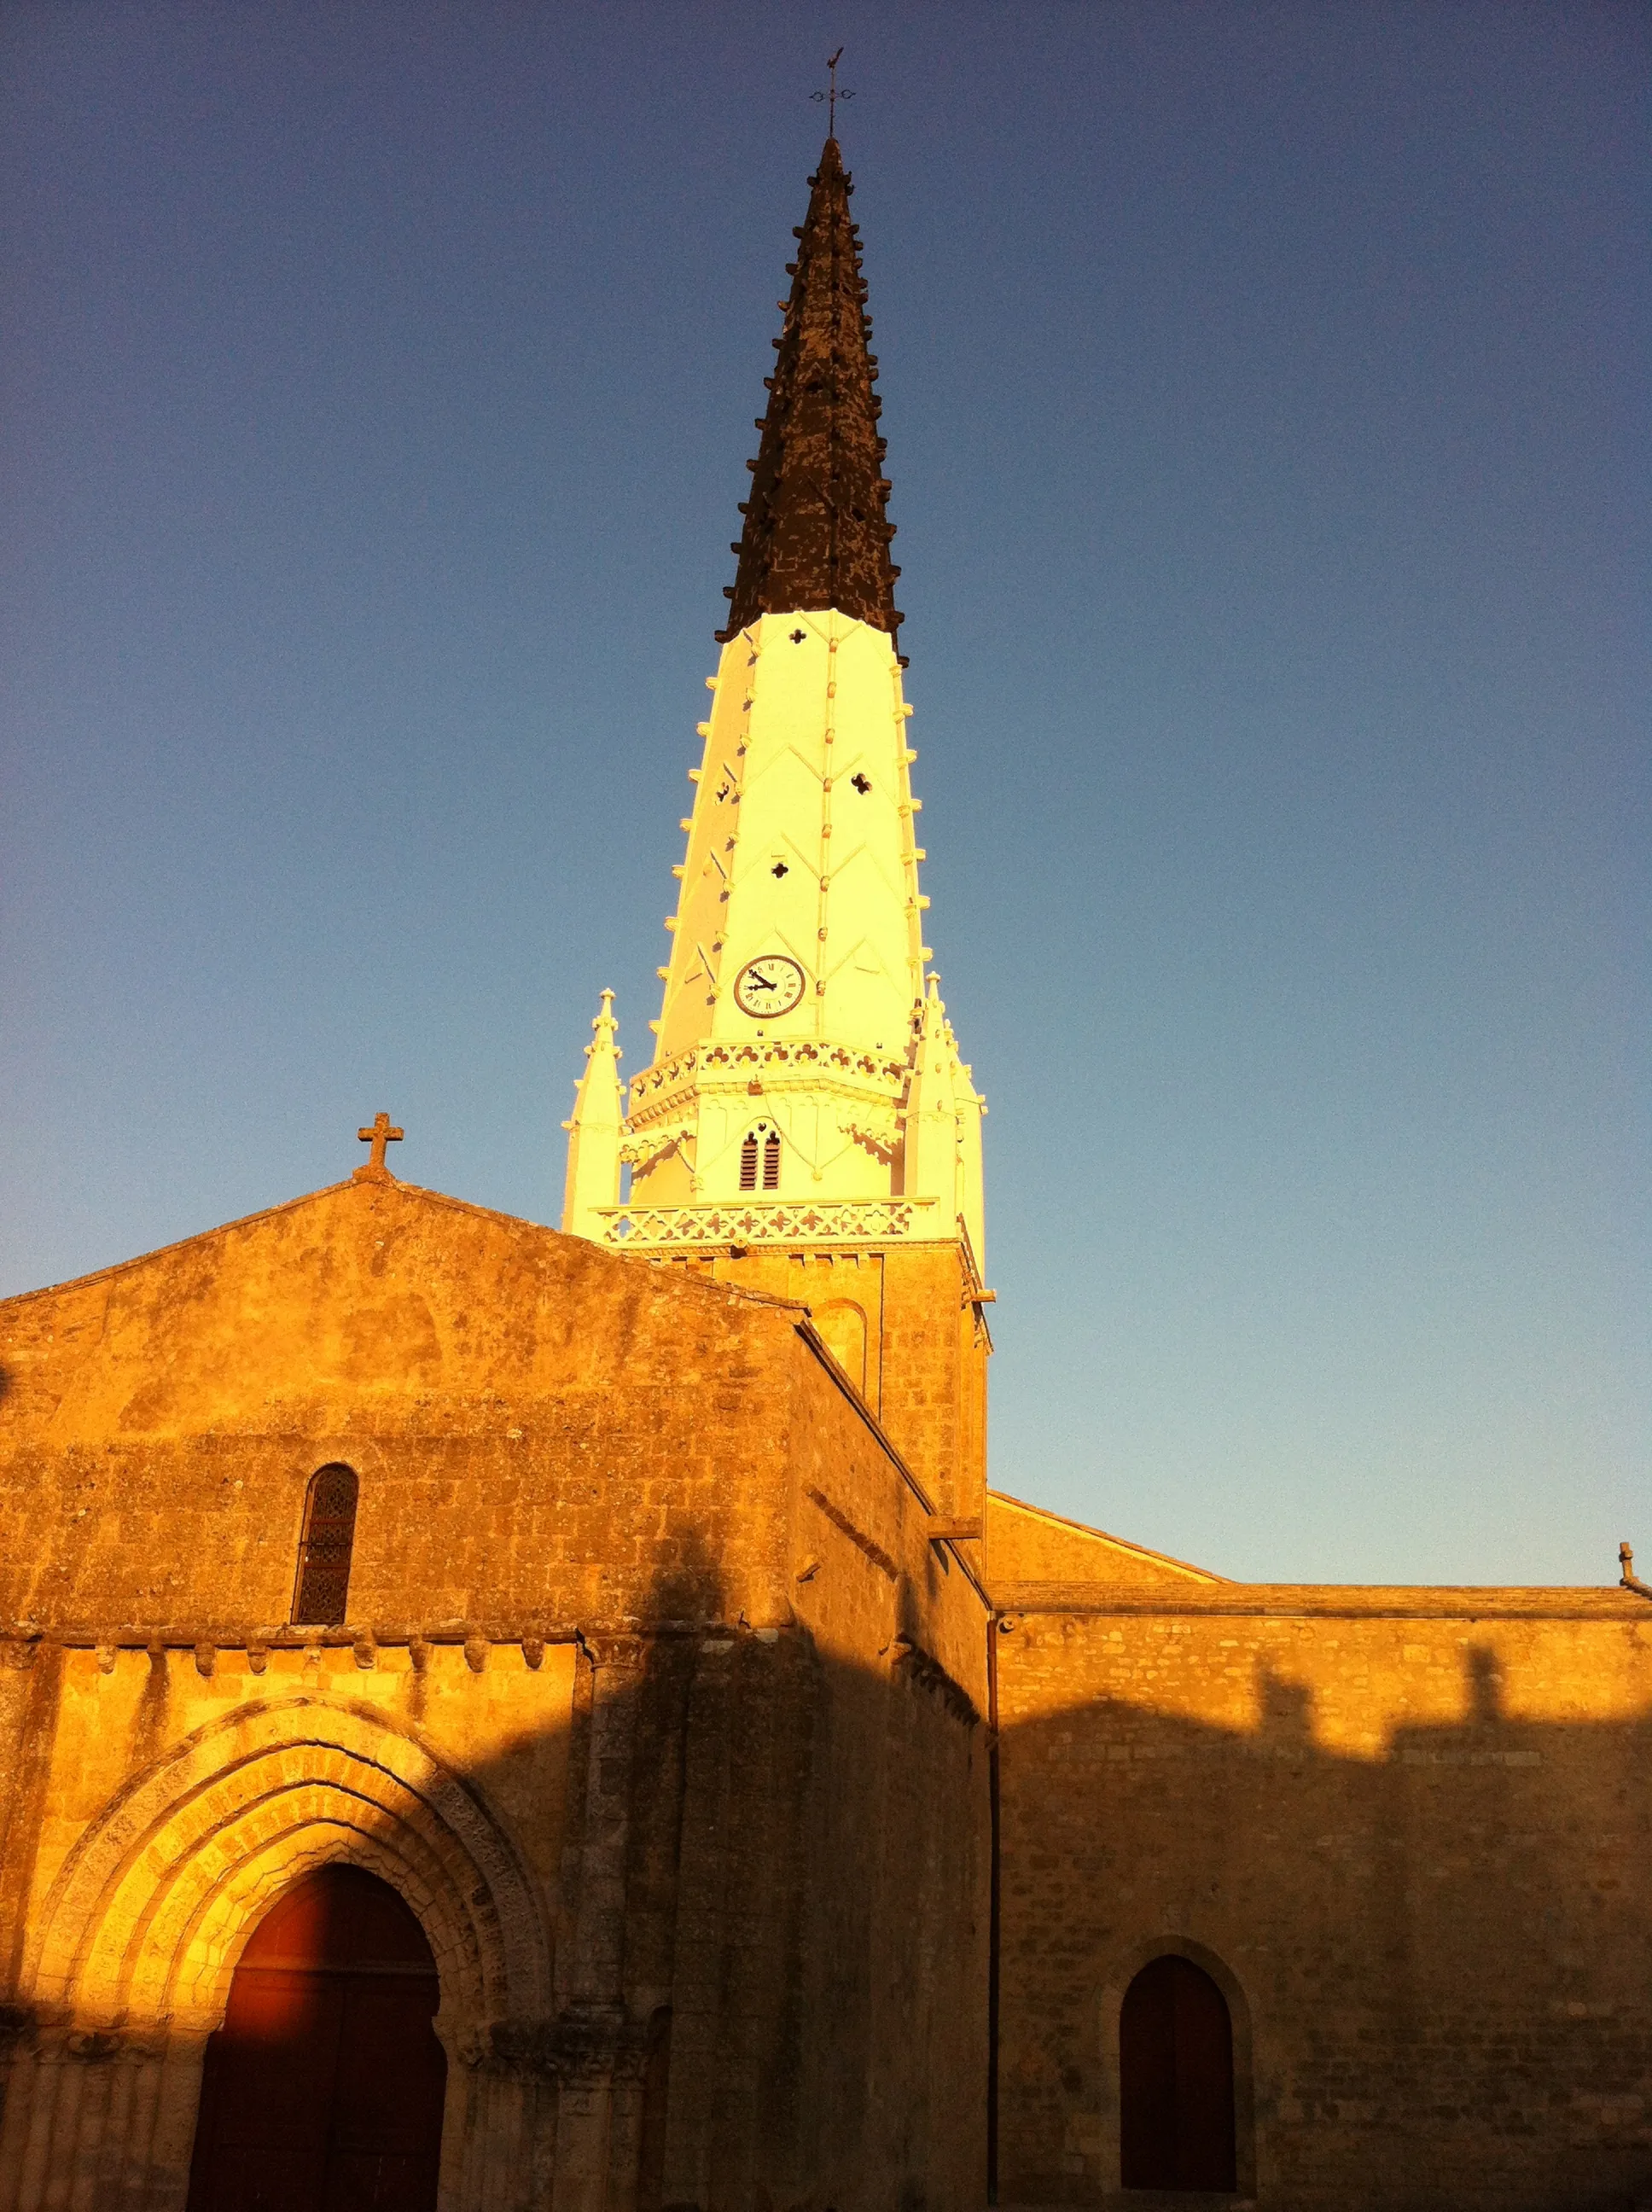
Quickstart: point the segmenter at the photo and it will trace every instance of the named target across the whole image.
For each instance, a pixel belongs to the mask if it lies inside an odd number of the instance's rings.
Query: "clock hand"
[[[750,979],[750,988],[756,989],[773,990],[777,987],[773,980],[754,973]]]

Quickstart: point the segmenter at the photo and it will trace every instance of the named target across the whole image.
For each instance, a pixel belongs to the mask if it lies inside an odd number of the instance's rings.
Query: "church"
[[[622,1081],[612,994],[602,994],[568,1124],[565,1210],[557,1231],[417,1187],[392,1166],[403,1132],[380,1112],[331,1187],[0,1308],[0,2212],[975,2212],[981,2207],[1257,2205],[1291,2212],[1622,2212],[1652,2201],[1652,1591],[1634,1575],[1592,1589],[1302,1587],[1235,1582],[989,1488],[983,1103],[934,975],[871,331],[848,177],[830,137],[809,188],[706,712],[648,1063]]]

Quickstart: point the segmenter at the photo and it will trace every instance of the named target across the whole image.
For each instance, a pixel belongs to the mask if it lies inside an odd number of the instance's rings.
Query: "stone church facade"
[[[964,2212],[984,2203],[1619,2212],[1652,2195],[1652,1594],[1633,1577],[1596,1589],[1315,1589],[1236,1583],[987,1490],[981,1102],[930,965],[870,333],[847,176],[828,141],[799,239],[707,720],[651,1063],[624,1085],[606,994],[574,1102],[561,1232],[419,1188],[390,1171],[386,1116],[345,1181],[169,1249],[6,1304],[0,1358],[0,2212]]]

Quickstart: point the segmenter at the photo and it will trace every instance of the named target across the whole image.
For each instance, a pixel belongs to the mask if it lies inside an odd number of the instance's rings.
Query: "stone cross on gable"
[[[392,1127],[388,1112],[380,1111],[370,1127],[361,1127],[358,1131],[359,1140],[369,1143],[372,1147],[368,1162],[355,1170],[353,1180],[388,1178],[390,1173],[385,1158],[388,1142],[403,1140],[405,1133],[400,1127]]]

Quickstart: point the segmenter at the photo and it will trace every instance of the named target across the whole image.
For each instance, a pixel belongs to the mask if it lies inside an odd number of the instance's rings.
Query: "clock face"
[[[777,1017],[793,1010],[804,994],[805,981],[804,972],[799,963],[787,956],[762,956],[748,963],[737,977],[733,988],[735,1002],[739,1010],[754,1018]]]

